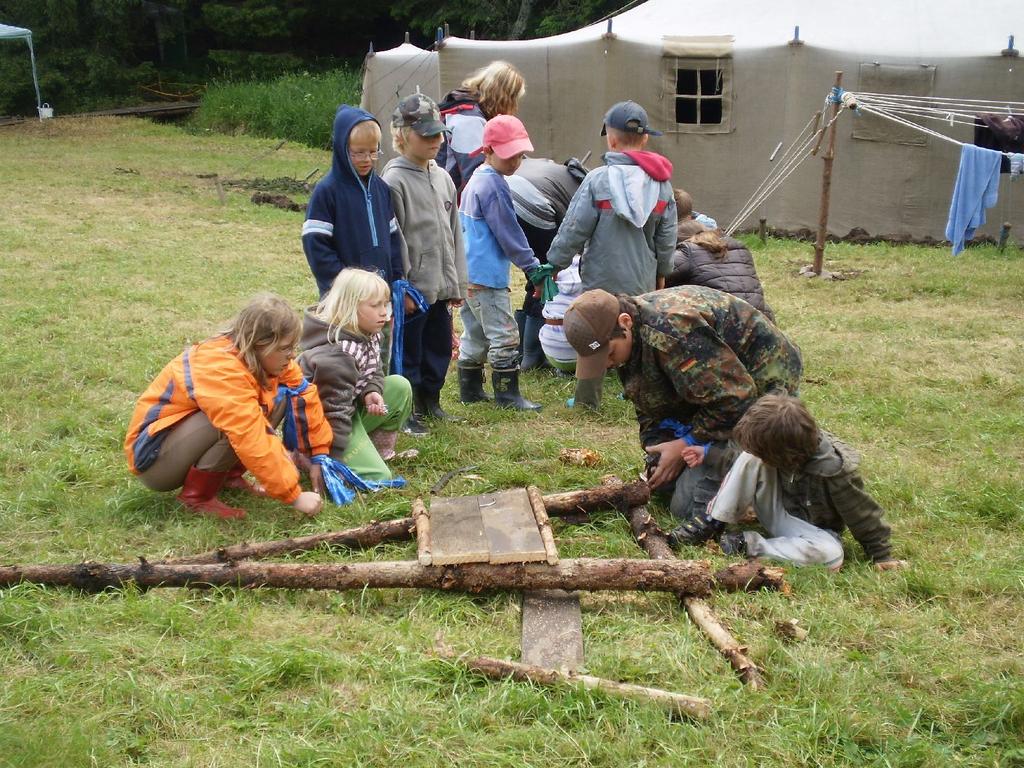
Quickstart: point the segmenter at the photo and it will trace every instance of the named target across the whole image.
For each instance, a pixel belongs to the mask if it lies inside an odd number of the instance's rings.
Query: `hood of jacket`
[[[638,228],[642,228],[658,203],[661,191],[661,184],[671,176],[672,165],[666,158],[651,152],[607,152],[604,157],[607,169],[612,208],[616,214]],[[659,176],[663,176],[667,168],[668,175],[663,178],[654,178],[647,168],[655,169]],[[644,165],[638,164],[636,156],[642,156]]]
[[[822,430],[820,435],[818,448],[813,456],[803,467],[803,471],[808,474],[823,477],[833,477],[837,475],[854,471],[859,465],[859,456],[854,449],[841,442],[830,434]]]
[[[349,340],[365,343],[370,340],[361,334],[357,334],[344,329],[337,329],[337,339],[334,338],[335,334],[331,330],[330,325],[314,314],[317,306],[312,306],[305,309],[299,346],[303,352],[340,341]]]
[[[445,111],[462,104],[470,104],[479,105],[479,93],[472,89],[456,88],[445,95],[438,105],[440,111]]]
[[[361,189],[363,185],[349,157],[349,137],[352,130],[359,122],[372,121],[377,122],[373,115],[360,108],[343,104],[338,109],[335,116],[332,131],[333,147],[332,168],[331,172],[336,182],[357,184]],[[375,174],[371,169],[370,176]]]
[[[428,169],[424,168],[401,155],[399,155],[388,161],[381,173],[393,170],[404,171],[422,174],[426,174]],[[432,170],[438,166],[432,159],[429,162]]]

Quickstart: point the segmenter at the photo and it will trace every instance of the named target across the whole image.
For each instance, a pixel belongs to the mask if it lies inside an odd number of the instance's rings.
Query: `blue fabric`
[[[452,317],[446,300],[439,300],[430,306],[427,311],[407,318],[403,330],[403,375],[409,382],[413,389],[430,396],[437,396],[442,390],[452,358]]]
[[[363,479],[343,463],[327,455],[312,456],[312,462],[321,466],[323,480],[328,494],[333,502],[338,505],[346,505],[356,498],[356,491],[364,491],[375,492],[387,488],[400,488],[405,486],[406,482],[403,477],[396,477],[390,480],[373,481]]]
[[[302,237],[306,257],[322,298],[327,293],[338,273],[344,268],[359,267],[376,272],[389,283],[404,276],[401,254],[401,237],[393,209],[389,187],[374,170],[364,179],[357,174],[348,154],[350,133],[357,123],[376,119],[371,114],[361,109],[343,104],[338,109],[334,120],[332,169],[316,186],[309,201]]]
[[[298,434],[294,409],[292,405],[292,399],[304,393],[309,385],[309,380],[303,379],[299,387],[291,388],[282,384],[278,386],[278,391],[274,401],[275,409],[284,399],[285,403],[284,416],[282,424],[283,434],[283,442],[286,448],[293,451],[298,449]]]
[[[967,144],[962,145],[960,164],[954,187],[945,234],[947,239],[951,242],[953,255],[957,255],[964,250],[965,241],[973,238],[976,230],[986,222],[985,210],[995,205],[998,198],[998,187],[1002,152]]]
[[[393,319],[391,373],[399,375],[403,374],[405,319],[405,296],[411,297],[420,313],[426,312],[429,305],[422,293],[415,286],[403,279],[398,279],[392,285],[392,299]]]
[[[516,217],[509,186],[504,177],[487,164],[474,173],[462,196],[459,213],[463,233],[469,283],[493,288],[507,288],[509,284],[509,261],[525,271],[540,266],[540,260],[536,258]]]
[[[711,217],[701,213],[694,212],[693,215],[694,220],[706,227],[710,229],[718,229],[717,221]]]
[[[684,425],[676,419],[663,419],[657,428],[671,431],[677,439],[681,439],[689,446],[702,446],[706,452],[712,441],[702,443],[695,439],[692,434],[692,427],[688,425]]]

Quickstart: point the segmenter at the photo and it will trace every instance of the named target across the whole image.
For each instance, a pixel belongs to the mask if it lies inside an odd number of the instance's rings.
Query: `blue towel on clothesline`
[[[957,255],[964,250],[965,241],[973,239],[975,231],[986,222],[985,210],[995,205],[998,199],[998,188],[1002,153],[997,151],[964,143],[961,152],[961,158],[950,207],[945,236],[952,244],[952,255]]]

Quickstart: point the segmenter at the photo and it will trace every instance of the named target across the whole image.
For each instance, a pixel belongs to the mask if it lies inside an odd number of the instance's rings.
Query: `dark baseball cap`
[[[563,331],[567,340],[578,353],[576,373],[578,379],[602,378],[607,368],[610,349],[609,344],[618,322],[620,307],[618,299],[610,293],[601,289],[594,289],[585,292],[575,299],[566,310],[563,320]]]
[[[633,101],[623,101],[615,104],[605,113],[601,134],[606,136],[607,126],[626,133],[641,134],[647,134],[653,136],[662,136],[662,132],[650,129],[649,120],[646,110],[640,105]]]
[[[417,93],[402,98],[392,115],[392,126],[397,127],[409,127],[417,134],[424,137],[431,137],[449,131],[441,119],[438,106],[429,96]]]

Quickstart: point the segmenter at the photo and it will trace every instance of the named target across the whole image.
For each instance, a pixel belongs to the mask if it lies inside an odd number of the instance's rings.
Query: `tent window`
[[[723,116],[722,102],[723,96],[723,76],[721,68],[689,68],[684,66],[676,70],[676,111],[675,122],[682,124],[721,124]]]
[[[664,58],[664,81],[667,131],[681,133],[731,133],[732,59],[725,56],[712,58],[672,56]]]

